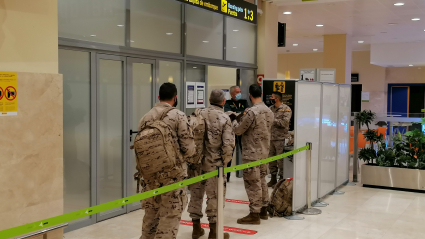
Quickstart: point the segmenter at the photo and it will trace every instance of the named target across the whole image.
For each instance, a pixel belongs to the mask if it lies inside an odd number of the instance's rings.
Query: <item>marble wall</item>
[[[0,230],[25,224],[63,214],[63,99],[62,76],[57,74],[27,73],[18,73],[18,116],[0,117]]]

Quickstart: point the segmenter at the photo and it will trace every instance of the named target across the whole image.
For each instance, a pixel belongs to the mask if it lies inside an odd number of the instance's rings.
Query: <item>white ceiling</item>
[[[323,35],[334,34],[348,34],[352,36],[353,50],[369,50],[372,43],[416,42],[425,42],[425,0],[320,0],[312,2],[303,2],[300,0],[274,0],[273,2],[279,6],[279,21],[287,24],[287,40],[286,47],[278,49],[280,53],[312,52],[316,48],[319,52],[323,50]],[[398,2],[404,2],[405,6],[393,6]],[[283,11],[291,11],[292,15],[284,15]],[[411,18],[420,18],[420,21],[412,21]],[[316,27],[317,24],[323,24],[325,27]],[[362,44],[358,43],[359,39],[365,42]],[[297,47],[293,46],[294,43],[300,44]],[[389,23],[395,23],[395,25],[389,25]]]

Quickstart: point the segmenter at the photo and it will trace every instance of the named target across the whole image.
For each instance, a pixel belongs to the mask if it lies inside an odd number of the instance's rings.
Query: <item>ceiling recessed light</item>
[[[192,67],[195,69],[197,69],[197,67]]]
[[[360,42],[360,44],[365,42],[363,41],[358,41],[359,44]]]
[[[394,6],[403,6],[405,4],[401,2],[398,3],[395,3]]]
[[[173,35],[173,33],[166,33],[166,35]]]
[[[414,18],[410,20],[414,21],[419,21],[421,19],[419,18]]]
[[[238,47],[233,47],[235,49]]]
[[[293,44],[293,46],[298,46],[298,44]]]
[[[414,65],[411,64],[408,66],[412,67]]]
[[[90,35],[90,37],[96,37],[96,35],[92,34],[94,35]]]
[[[318,49],[313,49],[313,51],[318,51]]]
[[[120,25],[122,24],[116,26],[120,27],[124,27],[124,25]]]
[[[397,25],[397,23],[388,23],[388,25]]]
[[[203,43],[209,43],[209,41],[203,41]]]
[[[235,29],[232,31],[237,32],[240,30]]]
[[[131,44],[132,43],[136,42],[134,40],[130,40]]]
[[[315,26],[319,27],[323,27],[325,25],[322,24],[318,24]]]
[[[292,12],[288,11],[283,12],[284,15],[288,15],[292,14]]]

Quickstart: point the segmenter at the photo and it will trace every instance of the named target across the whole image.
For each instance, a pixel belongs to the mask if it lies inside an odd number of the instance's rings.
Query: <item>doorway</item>
[[[353,84],[351,90],[352,88],[351,97],[351,112],[361,112],[361,101],[362,89],[362,85],[360,84]]]

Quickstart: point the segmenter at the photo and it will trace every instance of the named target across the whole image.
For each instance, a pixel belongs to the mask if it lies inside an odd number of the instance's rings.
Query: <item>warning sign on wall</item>
[[[12,116],[17,115],[18,106],[17,99],[18,94],[17,89],[17,73],[11,72],[0,72],[0,116]]]

